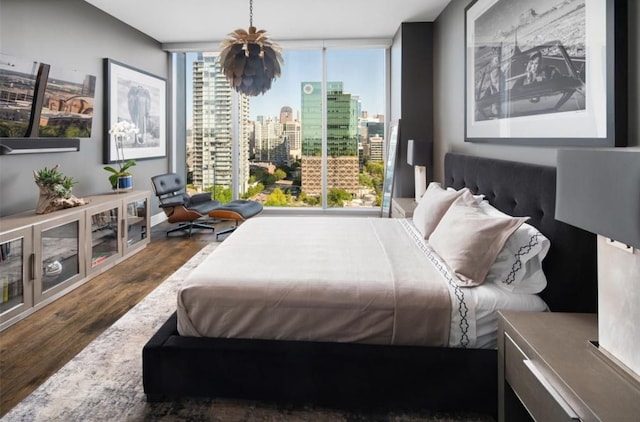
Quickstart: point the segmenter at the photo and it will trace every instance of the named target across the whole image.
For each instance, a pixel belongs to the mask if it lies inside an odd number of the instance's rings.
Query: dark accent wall
[[[63,173],[74,178],[78,182],[73,189],[74,194],[81,197],[110,191],[107,172],[103,169],[102,156],[105,128],[103,118],[105,103],[103,92],[103,59],[107,57],[169,80],[168,54],[161,48],[160,43],[104,13],[90,4],[80,0],[0,0],[0,51],[8,55],[39,61],[64,68],[79,70],[97,76],[92,133],[91,138],[81,138],[79,152],[47,153],[0,156],[0,216],[8,215],[34,209],[38,199],[38,189],[34,182],[33,171],[59,164]],[[151,190],[150,176],[168,171],[168,157],[150,160],[139,160],[137,166],[133,168],[134,189]],[[154,197],[151,206],[154,214],[159,213],[157,203]],[[171,126],[167,133],[171,136]]]
[[[452,0],[435,21],[434,40],[434,100],[433,104],[434,116],[434,138],[435,180],[443,180],[443,164],[444,154],[449,151],[487,157],[554,166],[556,165],[557,147],[538,147],[464,143],[464,71],[465,49],[464,39],[465,27],[465,8],[472,0]],[[628,1],[628,28],[627,39],[628,69],[627,74],[628,106],[627,142],[628,146],[640,146],[640,71],[640,3],[636,1]]]
[[[412,22],[402,24],[395,36],[392,48],[392,68],[391,72],[392,100],[392,119],[401,119],[399,153],[393,197],[414,197],[414,168],[407,164],[407,143],[409,139],[413,139],[417,142],[430,142],[433,137],[433,46],[434,26],[433,22]],[[397,89],[401,93],[397,97]]]

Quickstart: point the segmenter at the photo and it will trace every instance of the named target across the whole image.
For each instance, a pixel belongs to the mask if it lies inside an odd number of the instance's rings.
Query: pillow
[[[481,194],[474,194],[473,196],[475,200],[479,203],[485,199],[485,195]],[[447,187],[447,189],[446,190],[450,192],[456,192],[456,190],[452,187]],[[464,188],[462,189],[466,189],[468,188]]]
[[[470,192],[466,191],[457,199],[453,203],[442,218],[430,237],[429,242],[433,249],[447,264],[457,276],[461,285],[474,286],[482,284],[485,280],[490,268],[509,237],[516,229],[526,221],[529,217],[490,216],[483,211]]]
[[[487,282],[492,282],[504,290],[515,293],[533,294],[540,293],[547,285],[546,277],[542,269],[542,263],[550,247],[550,241],[536,228],[524,222],[510,237],[497,257],[487,276]],[[504,216],[508,215],[496,209],[486,201],[482,201],[479,206],[489,215]]]
[[[454,201],[468,189],[450,192],[443,189],[439,183],[435,182],[431,182],[414,210],[412,219],[415,226],[425,239],[428,239],[431,234],[436,227],[443,216]]]

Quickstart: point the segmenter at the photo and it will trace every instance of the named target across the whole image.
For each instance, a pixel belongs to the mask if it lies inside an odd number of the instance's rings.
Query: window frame
[[[377,39],[318,40],[275,41],[284,50],[321,50],[322,58],[322,195],[321,207],[265,207],[263,212],[281,214],[335,214],[379,216],[381,206],[367,208],[353,207],[336,208],[328,206],[327,167],[327,101],[326,97],[327,67],[327,50],[383,49],[385,54],[384,73],[385,71],[384,101],[385,129],[391,124],[391,53],[392,39]],[[180,105],[180,87],[187,87],[186,53],[195,52],[218,52],[220,42],[212,43],[171,43],[163,44],[163,49],[169,53],[170,69],[171,94],[169,98],[171,117],[171,133],[169,164],[171,172],[180,167],[176,161],[178,148],[184,148],[186,157],[186,135],[187,131],[186,116],[186,100]],[[233,199],[239,198],[239,184],[237,172],[239,165],[239,146],[240,122],[238,110],[238,93],[232,90],[232,165],[233,169],[232,186]],[[386,164],[387,148],[386,141],[383,147],[383,159]],[[187,97],[185,92],[182,98]]]

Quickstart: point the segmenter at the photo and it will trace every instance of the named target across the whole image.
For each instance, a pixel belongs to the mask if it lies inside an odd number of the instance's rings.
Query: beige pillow
[[[456,274],[463,286],[475,286],[483,283],[491,266],[511,234],[529,218],[527,217],[493,216],[489,215],[482,210],[470,192],[465,192],[451,205],[430,237],[428,241],[436,252]]]
[[[430,238],[429,237],[453,202],[465,192],[469,190],[465,188],[458,191],[445,191],[438,182],[431,182],[414,210],[412,219],[414,224],[426,240]]]

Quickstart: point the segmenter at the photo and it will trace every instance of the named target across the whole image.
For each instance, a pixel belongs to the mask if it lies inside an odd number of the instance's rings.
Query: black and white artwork
[[[610,0],[476,0],[466,8],[466,65],[465,70],[466,84],[465,127],[467,141],[486,142],[505,142],[547,145],[579,145],[581,140],[600,141],[602,146],[608,145],[613,134],[611,108],[614,97],[607,80],[614,77],[612,55],[614,44],[609,30],[613,30],[614,20],[607,6]]]
[[[105,89],[108,115],[105,131],[105,163],[112,163],[118,160],[114,136],[110,136],[107,131],[117,123],[126,121],[135,125],[138,132],[127,137],[122,142],[123,153],[126,160],[133,159],[157,158],[166,156],[166,81],[156,76],[109,59],[105,59],[105,77],[106,85]]]

